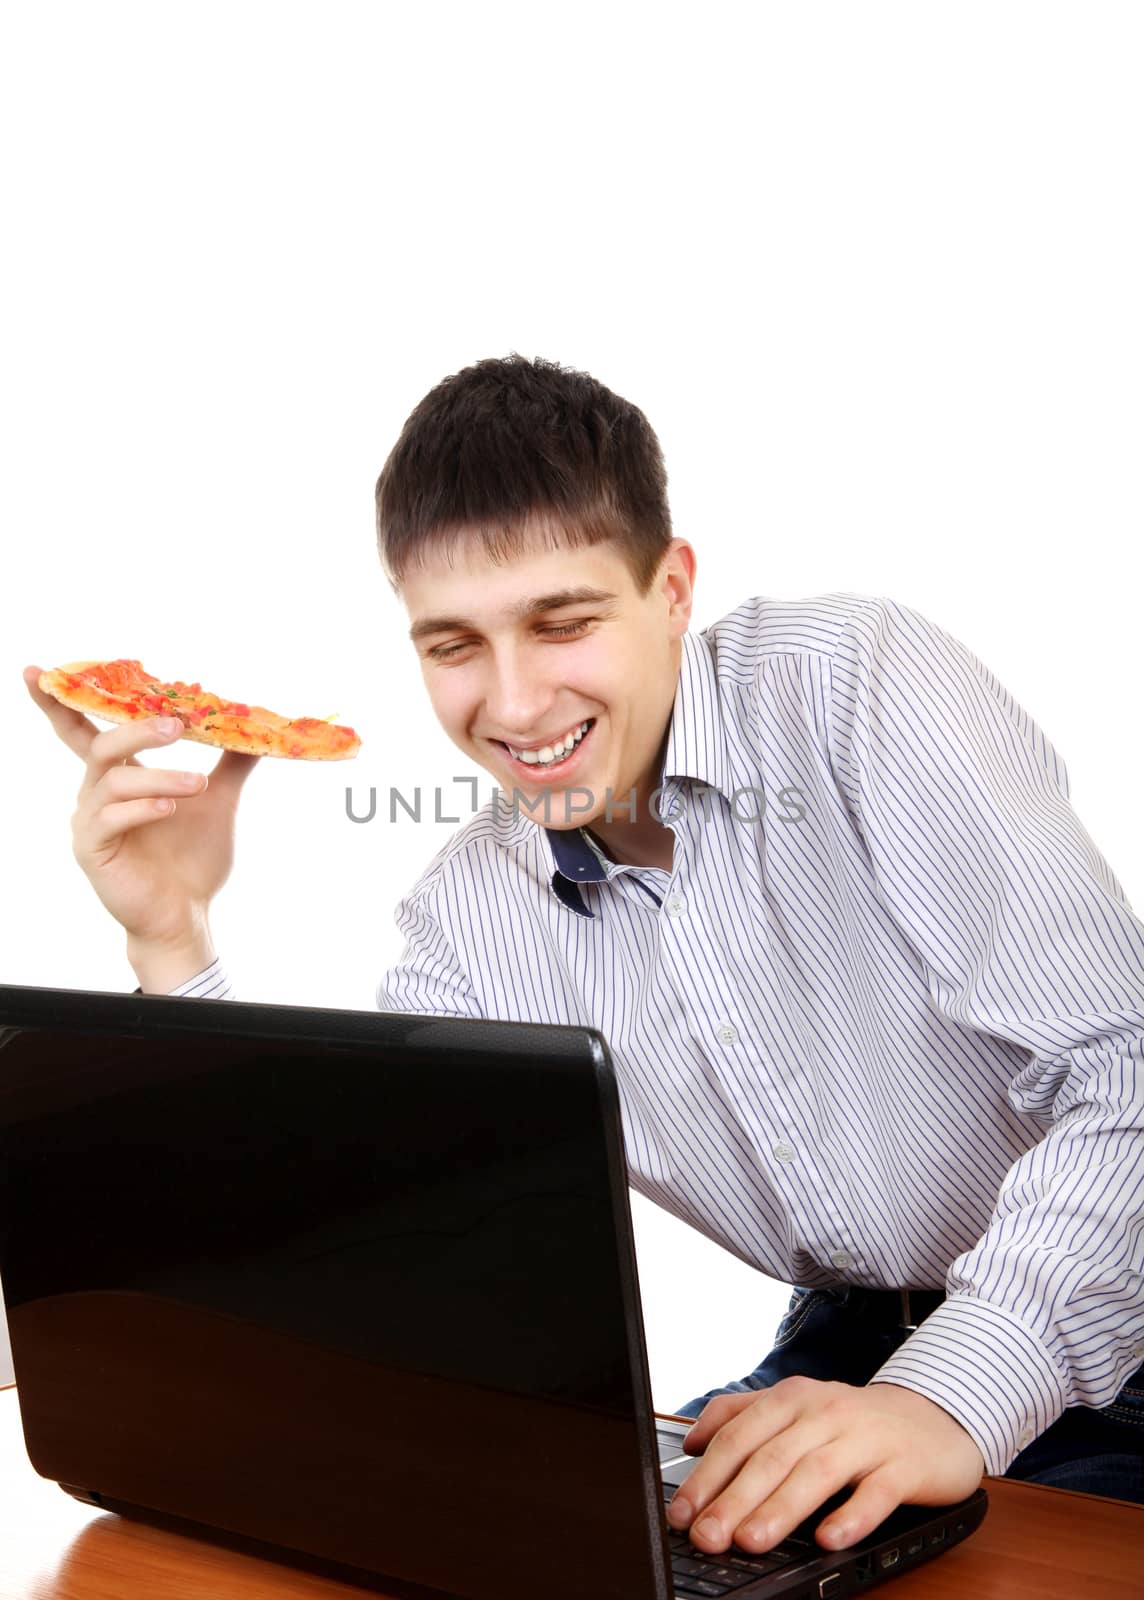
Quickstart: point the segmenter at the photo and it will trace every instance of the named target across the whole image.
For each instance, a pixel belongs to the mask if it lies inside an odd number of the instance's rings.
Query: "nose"
[[[485,691],[485,712],[488,723],[510,742],[514,735],[523,742],[530,742],[538,730],[543,731],[548,725],[546,720],[553,701],[553,691],[542,673],[538,672],[535,654],[517,650],[512,644],[491,652]]]

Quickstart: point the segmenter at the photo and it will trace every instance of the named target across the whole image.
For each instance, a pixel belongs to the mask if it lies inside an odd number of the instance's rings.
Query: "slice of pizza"
[[[362,743],[353,729],[325,719],[307,718],[287,719],[263,707],[232,701],[202,690],[200,683],[163,682],[146,673],[138,660],[120,659],[112,661],[73,662],[41,673],[38,687],[69,707],[107,721],[121,723],[163,715],[179,717],[184,724],[184,738],[230,750],[292,759],[331,760],[353,758]]]

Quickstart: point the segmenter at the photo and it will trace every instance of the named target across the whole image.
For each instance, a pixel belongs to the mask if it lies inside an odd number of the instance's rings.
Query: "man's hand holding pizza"
[[[73,853],[106,908],[128,933],[128,957],[144,989],[162,993],[199,972],[215,958],[207,921],[210,903],[228,879],[233,863],[236,812],[241,789],[260,757],[225,749],[209,775],[144,765],[137,758],[142,750],[174,744],[184,730],[181,721],[153,715],[100,730],[82,712],[62,704],[38,686],[41,669],[30,665],[22,673],[31,697],[48,718],[59,737],[85,764],[72,823]]]

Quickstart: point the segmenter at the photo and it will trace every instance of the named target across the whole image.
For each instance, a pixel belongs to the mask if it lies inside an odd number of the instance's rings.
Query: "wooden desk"
[[[379,1600],[378,1592],[322,1578],[275,1563],[127,1521],[75,1501],[33,1471],[25,1452],[14,1388],[0,1392],[0,1600],[190,1600],[350,1600],[353,1596]],[[889,1600],[1126,1600],[1144,1600],[1144,1508],[1113,1500],[987,1478],[991,1507],[979,1532],[923,1569],[901,1576],[877,1591]]]

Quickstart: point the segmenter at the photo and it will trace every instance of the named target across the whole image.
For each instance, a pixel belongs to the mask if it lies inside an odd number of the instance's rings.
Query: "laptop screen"
[[[352,1565],[492,1600],[544,1593],[556,1600],[586,1592],[642,1600],[663,1594],[654,1453],[616,1092],[602,1039],[583,1030],[176,999],[0,990],[0,1260],[26,1437],[36,1469],[112,1501],[163,1511]]]

